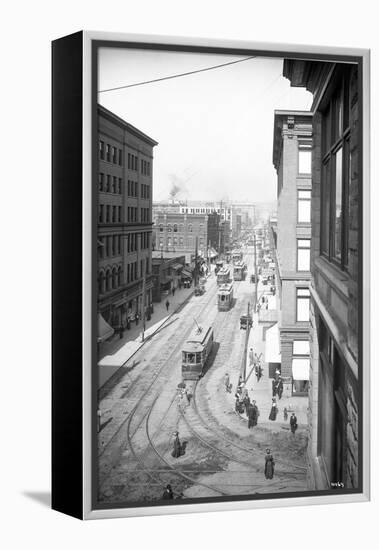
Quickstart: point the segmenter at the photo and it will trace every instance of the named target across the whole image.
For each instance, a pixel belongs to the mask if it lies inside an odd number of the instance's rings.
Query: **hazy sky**
[[[270,201],[276,199],[276,173],[272,164],[274,109],[309,110],[312,99],[311,94],[303,89],[290,87],[289,81],[281,76],[283,60],[260,57],[210,71],[121,90],[99,93],[98,99],[101,104],[157,141],[159,145],[154,148],[153,200],[166,200],[174,183],[180,187],[177,199],[202,200],[227,200]],[[99,57],[99,90],[136,83],[212,66],[244,58],[235,56],[102,48]]]

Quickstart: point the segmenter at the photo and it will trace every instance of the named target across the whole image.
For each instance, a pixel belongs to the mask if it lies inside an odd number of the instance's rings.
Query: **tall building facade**
[[[155,250],[173,253],[185,254],[187,263],[191,263],[191,256],[195,254],[196,242],[197,237],[198,254],[207,259],[209,248],[218,248],[219,228],[219,215],[215,213],[211,214],[186,214],[162,211],[157,211],[155,214],[154,224],[155,242]]]
[[[152,240],[153,149],[157,142],[103,107],[98,105],[98,293],[98,311],[107,323],[114,328],[125,326],[127,317],[142,313],[142,307],[152,304],[152,266],[151,262]]]
[[[273,163],[278,176],[277,185],[277,217],[276,224],[271,226],[271,230],[275,232],[274,246],[279,306],[278,326],[280,338],[281,372],[284,383],[284,391],[286,395],[308,395],[310,354],[309,347],[310,258],[311,238],[311,176],[312,114],[307,112],[287,111],[275,111],[273,141]]]
[[[359,103],[358,68],[355,64],[345,64],[284,60],[283,75],[289,79],[292,86],[306,87],[313,95],[313,102],[312,199],[311,283],[310,288],[311,361],[309,398],[309,488],[328,489],[335,483],[340,483],[349,488],[358,488],[360,478],[358,440],[361,420],[359,379],[362,366],[359,333],[361,326],[361,313],[362,289],[359,283],[362,253],[361,247],[362,229],[360,225],[362,188],[360,109]]]

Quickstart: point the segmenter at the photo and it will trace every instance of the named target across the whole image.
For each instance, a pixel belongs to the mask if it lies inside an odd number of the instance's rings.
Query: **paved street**
[[[206,284],[206,292],[201,296],[175,294],[176,307],[182,299],[188,298],[183,307],[168,318],[164,326],[134,354],[132,366],[122,371],[117,382],[106,393],[99,404],[102,415],[98,442],[99,464],[99,500],[103,502],[148,501],[159,499],[167,483],[171,484],[176,497],[186,498],[276,492],[301,491],[306,489],[306,440],[305,429],[306,417],[302,398],[282,399],[279,404],[279,415],[275,422],[268,420],[271,398],[271,385],[266,364],[262,363],[263,377],[258,383],[253,373],[248,379],[247,386],[251,399],[256,399],[260,414],[257,427],[248,430],[246,416],[235,412],[235,390],[244,360],[245,331],[239,328],[239,318],[246,310],[247,301],[254,302],[254,286],[248,279],[234,282],[234,305],[228,312],[217,311],[217,279],[212,273]],[[200,380],[186,383],[191,397],[189,405],[185,398],[178,400],[178,385],[181,381],[181,350],[194,325],[194,318],[201,325],[209,324],[213,325],[215,342],[204,375]],[[263,351],[262,330],[255,315],[249,342],[258,352]],[[294,436],[290,431],[288,422],[283,420],[283,406],[295,408],[300,426]],[[275,460],[275,476],[268,481],[264,475],[264,457],[267,446],[271,449]],[[178,459],[172,456],[173,434],[177,430],[185,452]],[[230,393],[226,392],[223,381],[225,372],[229,372],[233,387]],[[248,248],[245,258],[250,273],[254,263],[252,250]],[[107,352],[117,351],[122,342]],[[171,306],[174,310],[174,299],[170,297]]]

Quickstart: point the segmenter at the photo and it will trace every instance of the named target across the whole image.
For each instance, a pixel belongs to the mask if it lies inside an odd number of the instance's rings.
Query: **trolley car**
[[[217,283],[219,286],[223,284],[230,283],[231,281],[231,277],[230,268],[228,267],[224,267],[220,269],[217,274]]]
[[[198,326],[189,337],[182,350],[182,376],[183,380],[197,380],[202,376],[205,364],[211,352],[213,344],[213,330],[211,326],[206,326],[202,327]]]
[[[218,311],[228,311],[232,307],[233,299],[233,283],[227,283],[222,285],[221,285],[218,291],[217,296]]]
[[[242,262],[243,258],[243,252],[240,250],[235,249],[235,250],[232,251],[232,258],[233,264]]]
[[[235,281],[241,281],[245,280],[246,270],[246,266],[243,262],[239,262],[234,264],[233,273],[233,277]]]

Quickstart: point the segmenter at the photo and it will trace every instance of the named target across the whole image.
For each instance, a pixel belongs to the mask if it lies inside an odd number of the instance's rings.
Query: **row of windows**
[[[131,170],[137,171],[138,169],[138,157],[130,153],[128,153],[128,169]]]
[[[115,164],[122,166],[122,150],[105,142],[100,140],[99,143],[99,155],[100,159]]]
[[[138,208],[136,207],[128,207],[127,210],[127,219],[129,223],[134,223],[138,221]]]
[[[146,161],[141,159],[141,172],[143,175],[150,176],[150,162]]]
[[[133,262],[133,263],[127,265],[127,283],[132,282],[136,280],[138,276],[137,271],[137,262]]]
[[[113,269],[109,268],[105,271],[100,271],[98,275],[98,290],[99,294],[103,294],[110,291],[114,290],[118,288],[122,285],[122,270],[121,266],[114,266]]]
[[[109,174],[105,175],[104,173],[99,173],[98,183],[100,192],[107,192],[117,194],[122,194],[122,178],[117,178],[119,177],[109,175]]]
[[[138,182],[132,181],[133,180],[128,180],[128,196],[131,197],[138,197]]]
[[[115,205],[108,205],[100,204],[98,211],[98,223],[121,223],[122,219],[122,207]]]
[[[99,255],[100,259],[116,256],[121,254],[121,243],[122,235],[114,235],[112,236],[101,237],[97,240],[99,240]]]
[[[172,237],[174,238],[168,237],[167,239],[163,239],[162,236],[159,240],[159,247],[163,247],[165,246],[169,247],[174,246],[184,247],[184,238],[182,237]],[[191,236],[187,241],[187,246],[192,247],[194,242],[193,238]],[[200,247],[204,245],[204,238],[200,236],[198,243]]]
[[[183,224],[174,224],[172,225],[169,223],[166,228],[167,232],[178,232],[179,228],[179,232],[183,232],[184,228]],[[199,232],[203,232],[204,228],[203,224],[200,224],[197,228]],[[193,227],[190,223],[187,227],[187,231],[189,232],[193,232]],[[162,232],[164,231],[164,226],[163,224],[159,224],[159,231]]]
[[[148,208],[141,208],[141,222],[144,223],[148,223],[150,220],[150,209]]]
[[[141,198],[146,199],[150,199],[150,186],[145,184],[141,184]]]

